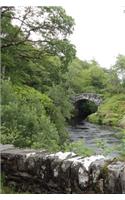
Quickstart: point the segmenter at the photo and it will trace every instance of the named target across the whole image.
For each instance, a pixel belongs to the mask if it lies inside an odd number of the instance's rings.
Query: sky
[[[31,0],[27,1],[23,0],[20,1],[14,0],[12,5],[16,5],[20,6],[25,5],[25,6],[30,5],[45,5],[50,6],[48,5],[62,6],[66,10],[67,14],[72,16],[76,22],[75,29],[73,34],[70,38],[71,42],[76,46],[77,52],[77,56],[82,60],[89,60],[94,59],[103,67],[108,68],[115,63],[117,55],[121,54],[125,55],[125,11],[124,13],[125,7],[125,0],[35,0],[37,1]],[[10,5],[10,0],[4,0],[4,4],[8,3]]]
[[[74,33],[71,38],[71,41],[76,45],[77,51],[77,55],[80,59],[85,60],[95,59],[102,67],[108,68],[115,63],[117,55],[120,54],[124,54],[125,56],[125,11],[124,13],[125,7],[125,1],[120,1],[104,0],[81,0],[82,3],[75,3],[70,5],[64,5],[65,10],[66,8],[67,14],[71,15],[75,20],[76,26],[75,24],[75,29]]]

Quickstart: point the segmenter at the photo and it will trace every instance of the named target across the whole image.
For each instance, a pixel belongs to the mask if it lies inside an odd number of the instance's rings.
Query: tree
[[[10,143],[20,147],[30,147],[45,148],[52,151],[59,150],[59,133],[55,125],[51,120],[49,115],[53,110],[53,103],[51,99],[46,95],[39,92],[33,88],[31,88],[27,86],[20,86],[14,85],[9,81],[3,81],[2,84],[2,102],[1,109],[2,107],[1,126],[1,142],[4,143]]]
[[[22,44],[26,46],[27,42],[37,48],[37,55],[32,54],[31,56],[39,58],[41,54],[47,54],[56,56],[55,55],[59,56],[63,63],[68,63],[73,58],[75,54],[75,50],[73,45],[68,41],[68,37],[73,31],[74,21],[72,17],[68,16],[63,8],[59,7],[24,7],[20,9],[11,7],[1,7],[1,29],[2,27],[1,36],[1,49],[5,51],[12,50],[7,48],[17,47]],[[19,55],[23,57],[29,57],[25,52]]]
[[[65,11],[60,7],[28,7],[19,9],[12,7],[1,7],[1,25],[2,29],[1,33],[2,63],[2,97],[3,101],[2,110],[2,141],[7,142],[11,142],[18,146],[29,146],[51,148],[50,150],[59,149],[68,138],[66,128],[65,130],[66,119],[70,117],[71,108],[71,104],[69,100],[70,91],[66,91],[63,76],[67,70],[68,65],[75,55],[75,50],[73,45],[68,40],[68,36],[72,33],[73,29],[74,21],[71,17],[66,15]],[[45,100],[41,102],[41,98]],[[6,85],[6,80],[9,83]],[[51,102],[48,101],[48,97]]]
[[[61,77],[63,73],[67,72],[67,67],[75,55],[75,49],[73,45],[69,43],[68,36],[73,32],[74,21],[71,16],[67,16],[64,9],[60,7],[26,7],[19,9],[12,7],[1,7],[1,24],[2,32],[1,30],[2,68],[2,78],[10,77],[11,81],[17,83],[22,83],[36,88],[40,90],[45,91],[46,87],[52,85],[52,83],[56,84],[60,82]]]
[[[97,62],[92,60],[92,61],[89,62],[85,61],[81,61],[78,59],[74,59],[72,63],[69,66],[69,70],[67,74],[67,80],[69,76],[69,81],[68,81],[70,86],[74,91],[76,93],[89,92],[93,92],[102,93],[106,85],[107,73],[104,69],[99,66]]]
[[[107,93],[112,94],[120,93],[122,91],[122,87],[120,81],[120,80],[117,73],[116,74],[116,70],[112,69],[110,69],[106,72],[109,72],[107,74],[107,78],[105,82],[105,92],[109,92]]]
[[[121,82],[125,88],[125,56],[123,55],[118,55],[115,65],[114,64],[113,68],[116,72],[118,76],[121,81]]]
[[[52,121],[56,126],[57,130],[58,130],[59,134],[60,145],[63,145],[66,141],[68,138],[68,131],[66,129],[66,123],[71,117],[71,113],[73,109],[73,107],[71,101],[71,93],[70,89],[68,90],[66,90],[64,86],[61,84],[59,85],[53,85],[49,90],[47,93],[50,98],[51,99],[52,99],[54,106],[53,112],[50,115],[50,117]]]

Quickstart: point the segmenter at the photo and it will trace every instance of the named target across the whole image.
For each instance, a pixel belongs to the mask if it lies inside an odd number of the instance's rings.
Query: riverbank
[[[120,133],[115,136],[120,139],[119,150],[120,155],[123,157],[125,157],[125,94],[120,94],[118,95],[114,95],[111,97],[106,98],[106,99],[103,103],[103,104],[99,106],[98,110],[96,113],[92,114],[88,117],[88,121],[92,123],[103,125],[107,125],[112,127],[119,131]]]
[[[117,94],[119,95],[114,95],[107,98],[106,99],[103,104],[100,105],[97,112],[92,114],[88,117],[88,121],[94,123],[102,125],[107,125],[122,128],[120,129],[125,129],[125,94]]]

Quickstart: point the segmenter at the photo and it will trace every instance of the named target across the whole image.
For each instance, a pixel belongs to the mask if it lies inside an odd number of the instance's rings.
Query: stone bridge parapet
[[[125,161],[119,161],[115,159],[109,159],[101,155],[95,155],[88,157],[81,157],[72,152],[67,152],[49,153],[44,150],[40,150],[22,149],[15,148],[11,145],[0,145],[1,153],[1,169],[5,176],[5,180],[7,184],[14,187],[16,191],[20,192],[37,193],[45,193],[50,194],[57,193],[55,194],[63,193],[71,194],[74,193],[78,194],[99,193],[125,193]]]
[[[75,96],[72,98],[74,103],[80,100],[88,100],[94,102],[97,106],[101,104],[103,99],[102,98],[100,94],[92,93],[83,93],[79,94]]]

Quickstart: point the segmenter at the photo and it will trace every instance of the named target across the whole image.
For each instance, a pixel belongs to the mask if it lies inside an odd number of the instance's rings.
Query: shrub
[[[59,134],[55,125],[53,122],[52,123],[48,114],[51,110],[53,105],[52,101],[47,95],[43,94],[42,94],[34,89],[27,86],[13,86],[10,81],[4,81],[2,84],[2,115],[1,138],[1,142],[5,144],[6,143],[10,143],[20,147],[32,147],[45,148],[49,150],[54,150],[54,151],[59,149]]]
[[[100,105],[97,112],[89,116],[88,119],[92,122],[100,124],[100,121],[102,125],[103,124],[115,126],[122,126],[120,127],[124,128],[124,123],[125,107],[125,96],[124,94],[120,94],[118,95],[114,95],[109,97],[105,100],[103,104]]]
[[[70,151],[75,153],[81,156],[88,156],[92,155],[93,151],[87,147],[84,141],[85,140],[79,140],[74,142],[73,142],[65,145],[64,151]]]

